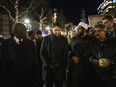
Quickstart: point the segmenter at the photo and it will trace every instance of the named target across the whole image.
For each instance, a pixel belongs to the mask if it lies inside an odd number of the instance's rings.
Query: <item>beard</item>
[[[79,38],[80,37],[84,35],[84,31],[79,33],[78,34]]]

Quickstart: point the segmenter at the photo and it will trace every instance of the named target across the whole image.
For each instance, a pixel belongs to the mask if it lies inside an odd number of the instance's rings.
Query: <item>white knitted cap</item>
[[[84,23],[85,22],[81,22],[77,25],[80,26],[86,29],[87,31],[88,27],[88,24]]]

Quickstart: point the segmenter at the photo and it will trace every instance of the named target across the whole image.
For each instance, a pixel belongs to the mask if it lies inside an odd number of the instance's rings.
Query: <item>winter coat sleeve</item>
[[[49,57],[47,49],[48,40],[48,36],[47,36],[43,38],[40,50],[40,55],[42,59],[44,66],[48,66],[50,64]]]

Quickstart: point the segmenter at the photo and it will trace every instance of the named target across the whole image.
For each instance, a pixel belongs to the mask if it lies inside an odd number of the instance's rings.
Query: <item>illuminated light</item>
[[[30,20],[29,19],[25,19],[24,22],[28,24],[29,22],[30,24]]]
[[[47,25],[46,30],[50,30],[50,27],[48,26]]]

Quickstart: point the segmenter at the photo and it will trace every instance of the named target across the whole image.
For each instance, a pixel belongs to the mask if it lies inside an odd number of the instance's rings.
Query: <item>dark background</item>
[[[98,13],[97,9],[102,2],[103,4],[103,0],[48,0],[51,7],[54,8],[59,9],[57,10],[62,10],[62,11],[69,21],[69,22],[73,22],[74,24],[78,24],[76,23],[80,22],[81,15],[82,9],[82,7],[85,11],[86,17],[87,19],[89,15],[97,15],[97,11]]]

